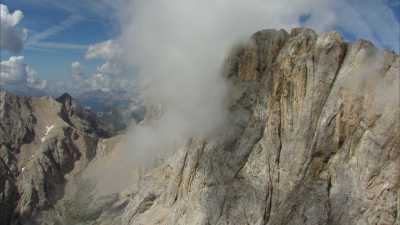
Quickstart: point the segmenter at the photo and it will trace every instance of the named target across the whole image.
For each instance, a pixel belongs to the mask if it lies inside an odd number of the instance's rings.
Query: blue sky
[[[37,71],[41,79],[52,80],[71,80],[71,62],[79,61],[83,66],[82,71],[85,76],[89,76],[95,73],[97,67],[101,65],[104,61],[97,59],[85,59],[85,55],[88,46],[108,40],[117,38],[121,33],[117,17],[115,15],[116,8],[112,7],[115,1],[99,0],[95,1],[91,0],[0,0],[0,3],[7,5],[10,11],[21,10],[25,16],[18,25],[19,28],[28,28],[28,37],[39,37],[33,43],[29,43],[29,38],[21,53],[25,58],[25,62]],[[374,4],[377,2],[386,4],[399,22],[400,20],[400,0],[346,0],[351,9],[361,18],[371,24],[373,38],[379,42],[382,37],[380,30],[375,28],[380,26],[380,18],[384,16],[380,14],[374,15]],[[361,28],[359,33],[354,33],[345,27],[336,27],[345,37],[348,40],[353,41],[358,38],[367,36]],[[310,14],[304,14],[298,21],[307,25],[307,21],[314,16]],[[8,59],[12,54],[2,50],[0,56],[2,60]],[[389,47],[382,43],[374,43],[381,47]],[[386,28],[387,36],[392,34]],[[400,29],[399,27],[393,27],[393,31]]]
[[[75,4],[66,2],[64,3],[54,3],[52,4],[45,0],[1,0],[0,2],[8,6],[10,12],[17,10],[21,10],[25,16],[17,26],[28,28],[28,35],[31,36],[47,31],[46,30],[60,26],[64,23],[73,22],[41,40],[40,42],[53,44],[55,46],[49,47],[41,47],[26,45],[20,54],[25,56],[25,62],[33,67],[38,73],[42,79],[51,80],[59,80],[70,79],[71,75],[71,63],[75,61],[84,62],[84,74],[90,74],[94,72],[96,67],[101,64],[100,60],[85,60],[84,56],[88,45],[108,40],[117,36],[119,32],[117,24],[113,17],[106,17],[90,10],[84,6],[80,7],[80,1],[75,1]],[[1,56],[2,60],[7,59],[11,54],[3,50]],[[74,46],[57,46],[57,44],[61,45],[68,44]]]

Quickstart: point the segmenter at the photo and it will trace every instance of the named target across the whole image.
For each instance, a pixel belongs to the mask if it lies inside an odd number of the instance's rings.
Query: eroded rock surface
[[[361,40],[351,44],[344,42],[339,34],[334,32],[318,34],[308,29],[294,29],[289,34],[285,31],[266,30],[255,33],[248,44],[235,49],[227,62],[226,77],[231,82],[230,95],[230,126],[223,135],[207,140],[192,139],[160,168],[154,170],[143,178],[138,188],[129,195],[121,198],[128,202],[118,214],[106,213],[93,224],[152,225],[226,225],[231,224],[280,225],[336,225],[399,224],[400,218],[400,140],[399,73],[400,57],[393,52],[377,50],[369,41]]]
[[[283,30],[265,30],[255,33],[247,44],[236,47],[228,58],[226,64],[225,75],[230,85],[228,99],[229,115],[227,128],[220,134],[206,140],[194,137],[161,165],[140,178],[135,185],[124,192],[93,201],[89,199],[80,207],[68,206],[64,211],[75,211],[56,219],[52,213],[40,224],[141,225],[326,225],[400,225],[400,109],[399,105],[400,57],[393,52],[377,50],[369,41],[361,40],[351,44],[344,42],[339,34],[334,32],[318,34],[308,29],[294,29],[289,33]],[[6,185],[14,184],[15,176],[9,176],[2,184],[3,190],[12,195],[14,189]],[[18,131],[20,141],[30,136],[32,127],[28,127],[26,131]],[[29,120],[29,114],[23,120]],[[15,124],[22,123],[18,119]]]
[[[0,224],[4,225],[19,224],[34,224],[34,219],[39,212],[51,208],[64,194],[64,187],[68,177],[82,170],[96,154],[97,143],[101,137],[107,137],[107,132],[102,128],[102,124],[96,118],[94,114],[81,108],[66,94],[58,99],[47,97],[20,97],[1,90],[0,95]]]

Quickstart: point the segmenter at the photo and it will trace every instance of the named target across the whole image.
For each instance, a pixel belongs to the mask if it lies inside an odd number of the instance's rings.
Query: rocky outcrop
[[[107,137],[107,133],[102,127],[101,122],[97,120],[94,114],[81,108],[66,94],[58,99],[46,97],[19,97],[1,90],[0,95],[0,225],[23,224],[32,224],[36,215],[41,211],[51,208],[57,200],[64,196],[64,186],[69,177],[81,170],[95,157],[97,144],[101,137]]]
[[[379,50],[367,41],[363,40],[347,44],[337,32],[317,34],[309,29],[294,29],[289,33],[283,30],[265,30],[255,33],[247,44],[235,47],[227,60],[224,74],[230,85],[228,99],[229,116],[227,126],[220,134],[207,139],[193,137],[171,157],[139,179],[135,185],[121,193],[94,199],[84,191],[92,188],[91,184],[80,186],[78,193],[72,200],[62,204],[55,212],[44,213],[38,224],[145,225],[314,225],[400,225],[400,109],[399,104],[400,56],[392,52]],[[16,176],[6,175],[1,184],[2,196],[13,196]],[[38,124],[18,133],[19,140],[30,140]],[[162,108],[156,106],[147,117],[156,119],[162,112]],[[73,121],[65,125],[73,132],[84,132],[76,128]],[[35,188],[31,196],[41,196],[40,188]],[[86,150],[83,159],[90,159],[93,154]],[[44,206],[41,201],[35,200],[37,206]],[[11,123],[18,124],[23,122],[17,120]],[[37,178],[28,180],[36,183]],[[7,139],[11,144],[14,138]],[[106,152],[101,157],[108,157]],[[19,202],[16,209],[21,209]],[[49,158],[58,159],[55,155]],[[50,186],[58,182],[50,182]],[[63,135],[69,137],[69,133]]]
[[[230,126],[219,136],[205,140],[194,138],[161,166],[142,178],[137,188],[124,195],[96,220],[94,224],[149,225],[218,225],[239,224],[272,225],[335,225],[400,224],[400,138],[399,75],[400,57],[393,52],[377,50],[369,41],[361,40],[351,44],[344,42],[339,34],[334,32],[318,34],[308,29],[294,29],[289,33],[283,30],[266,30],[255,33],[248,44],[236,48],[227,61],[226,77],[231,83],[229,98]]]

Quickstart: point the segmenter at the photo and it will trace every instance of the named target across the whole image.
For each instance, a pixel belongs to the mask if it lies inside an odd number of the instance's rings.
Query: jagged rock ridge
[[[144,177],[137,189],[128,197],[120,197],[126,201],[123,211],[116,214],[106,213],[98,218],[94,224],[149,225],[153,224],[172,225],[224,225],[233,224],[278,225],[399,224],[400,218],[400,146],[398,90],[400,57],[393,52],[377,50],[369,41],[360,40],[353,44],[345,43],[337,32],[317,34],[310,29],[294,29],[289,33],[283,30],[266,30],[255,33],[248,44],[235,49],[227,62],[226,76],[232,85],[230,92],[230,126],[224,134],[208,140],[192,139],[162,166]]]
[[[309,29],[294,29],[289,33],[283,30],[265,30],[255,33],[248,43],[234,48],[226,63],[225,75],[229,83],[229,125],[222,134],[206,140],[194,137],[161,165],[142,177],[139,183],[125,192],[84,205],[91,212],[74,212],[72,221],[69,214],[53,216],[48,216],[37,224],[146,225],[235,225],[240,224],[273,225],[339,225],[400,224],[400,110],[399,103],[400,57],[394,52],[377,50],[370,42],[361,40],[351,44],[343,41],[341,36],[335,32],[317,34]],[[33,128],[29,127],[26,131],[19,131],[19,140],[24,140]],[[31,120],[28,113],[23,120]]]
[[[35,215],[41,211],[52,207],[56,201],[64,196],[64,187],[69,175],[77,173],[86,166],[95,155],[97,144],[100,138],[104,138],[109,136],[101,123],[94,114],[82,108],[67,94],[55,99],[48,97],[20,97],[1,90],[0,95],[0,224],[4,225],[17,224],[33,224]]]

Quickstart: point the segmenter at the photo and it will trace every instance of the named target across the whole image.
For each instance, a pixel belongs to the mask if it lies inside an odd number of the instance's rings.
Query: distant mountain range
[[[136,96],[132,96],[132,94],[125,91],[116,91],[106,92],[99,90],[95,90],[97,91],[92,91],[83,93],[76,96],[77,101],[83,106],[95,112],[96,112],[97,116],[101,118],[114,126],[115,131],[121,130],[125,129],[127,125],[131,122],[140,122],[144,117],[144,112],[145,110],[142,101]]]
[[[132,102],[124,93],[114,94],[99,92],[84,93],[77,101],[66,93],[59,98],[45,97],[19,97],[4,91],[0,91],[0,225],[249,225],[400,225],[400,129],[399,84],[400,55],[390,51],[381,51],[365,40],[347,44],[337,32],[317,33],[311,29],[297,28],[288,32],[284,30],[263,30],[254,34],[249,41],[235,48],[228,57],[223,75],[230,82],[226,106],[229,110],[228,123],[224,130],[205,137],[191,137],[166,159],[142,172],[140,167],[124,175],[130,178],[139,174],[136,182],[121,192],[98,196],[92,194],[97,184],[82,175],[96,162],[114,177],[121,178],[121,174],[115,172],[107,162],[118,164],[125,159],[118,158],[118,144],[125,136],[109,126],[106,115],[116,108],[140,118],[146,113],[139,102]],[[142,136],[158,143],[163,137]],[[104,114],[99,117],[87,107]],[[129,151],[138,150],[127,145]],[[140,113],[133,115],[138,107]]]
[[[133,120],[132,122],[138,122],[144,119],[144,107],[142,102],[139,97],[127,91],[124,90],[112,91],[92,90],[90,91],[84,92],[77,94],[74,98],[80,105],[96,113],[98,117],[101,117],[114,127],[115,131],[122,130]],[[46,90],[42,90],[19,85],[17,86],[8,85],[2,88],[3,89],[18,96],[36,97],[49,96],[49,94]]]
[[[95,156],[98,142],[103,138],[110,137],[106,124],[97,118],[96,114],[83,108],[67,93],[56,99],[49,97],[29,97],[19,96],[0,90],[0,225],[21,224],[33,224],[34,214],[52,206],[56,201],[62,197],[67,174],[81,171]]]

